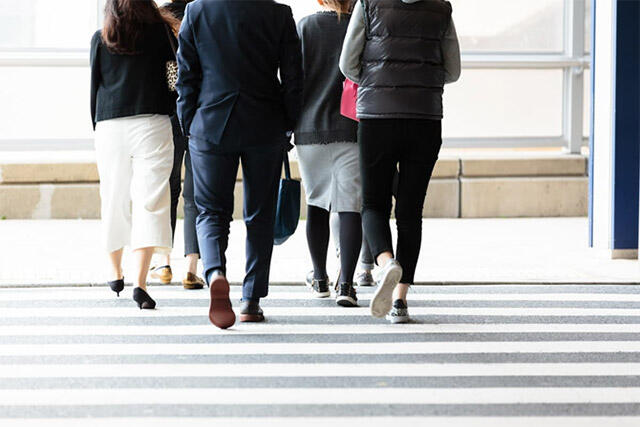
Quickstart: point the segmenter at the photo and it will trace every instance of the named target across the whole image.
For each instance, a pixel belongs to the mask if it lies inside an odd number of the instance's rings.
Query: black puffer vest
[[[362,71],[358,97],[357,114],[360,119],[412,118],[417,119],[441,119],[443,115],[442,99],[445,77],[441,44],[451,22],[452,9],[450,3],[442,0],[424,0],[409,4],[398,0],[362,0],[365,8],[366,42],[362,59]]]

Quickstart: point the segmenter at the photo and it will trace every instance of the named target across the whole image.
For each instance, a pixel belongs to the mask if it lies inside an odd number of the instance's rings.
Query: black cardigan
[[[295,141],[296,145],[324,144],[339,142],[357,142],[357,122],[344,117],[340,113],[340,108],[344,77],[339,68],[339,61],[343,43],[351,15],[344,15],[339,19],[335,12],[320,12],[304,18],[298,23],[298,32],[302,42],[303,52],[304,80],[304,103],[301,116],[295,131]]]
[[[97,122],[116,118],[133,116],[143,114],[154,114],[171,115],[175,109],[176,94],[169,92],[166,75],[166,63],[175,59],[165,24],[148,24],[145,29],[138,43],[139,54],[131,55],[114,54],[107,49],[102,40],[101,31],[96,32],[92,38],[90,54],[91,74],[91,112],[94,129]]]

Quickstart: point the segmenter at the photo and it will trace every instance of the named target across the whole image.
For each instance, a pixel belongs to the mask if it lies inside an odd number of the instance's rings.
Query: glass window
[[[585,53],[590,54],[591,52],[592,34],[591,29],[592,31],[592,14],[591,16],[592,8],[592,4],[590,0],[586,0],[585,17]]]
[[[533,52],[554,53],[563,51],[564,43],[564,0],[453,0],[454,18],[463,51],[483,53],[491,52],[502,53],[521,52],[526,53]],[[318,10],[318,4],[312,0],[280,0],[291,6],[297,20]]]
[[[45,48],[68,49],[88,49],[89,41],[91,36],[98,26],[98,8],[96,0],[26,0],[12,1],[2,0],[0,4],[0,48],[19,49],[40,49]]]
[[[562,52],[564,45],[564,0],[454,0],[453,5],[455,21],[463,52],[494,52],[498,53],[515,52]]]
[[[90,75],[88,67],[0,67],[0,81],[13,83],[0,85],[0,99],[12,101],[0,103],[0,116],[2,120],[0,139],[49,139],[66,138],[81,139],[93,137],[90,114]]]
[[[563,70],[516,70],[474,69],[464,70],[459,82],[445,87],[443,133],[444,137],[472,138],[477,137],[539,137],[558,136],[562,135],[563,105]]]

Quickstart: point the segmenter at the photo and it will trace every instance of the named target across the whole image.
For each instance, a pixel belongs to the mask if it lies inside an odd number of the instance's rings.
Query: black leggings
[[[352,283],[360,252],[362,241],[362,223],[360,214],[351,212],[340,212],[340,253],[341,273],[338,279],[339,283]],[[307,239],[314,268],[314,279],[321,280],[327,278],[326,264],[330,233],[330,213],[324,209],[309,205],[307,212]]]
[[[413,284],[421,244],[423,207],[428,185],[442,144],[440,120],[400,119],[365,119],[360,122],[359,135],[363,189],[363,224],[366,238],[375,259],[383,252],[394,252],[389,221],[391,211],[394,175],[399,166],[395,212],[398,235],[396,258],[403,268],[401,283]]]

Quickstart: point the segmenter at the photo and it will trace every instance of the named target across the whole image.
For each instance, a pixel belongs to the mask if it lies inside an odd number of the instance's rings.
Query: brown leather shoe
[[[184,289],[190,290],[203,289],[205,285],[205,283],[203,279],[192,273],[187,273],[187,274],[186,278],[182,281]]]
[[[236,318],[231,302],[229,298],[230,287],[228,282],[224,275],[214,273],[210,286],[210,300],[209,319],[214,325],[221,329],[226,329],[234,325]]]
[[[159,280],[164,284],[170,284],[173,278],[171,268],[168,264],[164,266],[151,267],[150,274],[153,279]]]

